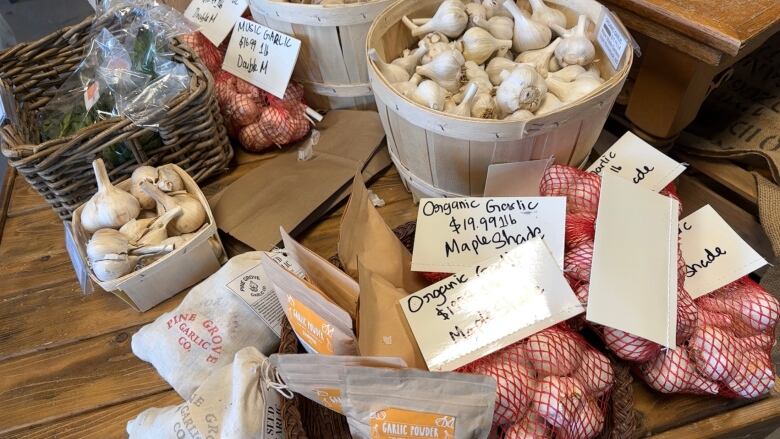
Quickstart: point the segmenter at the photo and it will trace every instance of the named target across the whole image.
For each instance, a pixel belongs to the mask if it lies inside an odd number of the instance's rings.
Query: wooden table
[[[603,0],[604,4],[617,14],[638,41],[642,50],[642,57],[634,59],[638,69],[629,97],[626,115],[636,128],[658,142],[673,140],[695,117],[716,77],[737,61],[754,50],[780,29],[780,0]]]
[[[75,279],[63,242],[63,227],[55,215],[21,178],[10,173],[0,205],[0,299],[0,438],[125,438],[125,423],[145,408],[180,403],[180,399],[149,365],[136,358],[130,350],[130,337],[143,325],[175,307],[185,294],[180,294],[143,314],[135,312],[113,295],[105,293],[83,296]],[[663,438],[759,437],[777,427],[780,417],[780,394],[775,392],[765,399],[753,402],[710,397],[677,396],[665,397],[651,391],[641,383],[634,383],[636,407],[644,417],[639,436],[657,435]],[[379,211],[392,228],[415,218],[416,211],[410,196],[404,189],[394,169],[389,169],[370,187],[387,202]],[[335,253],[341,208],[302,236],[302,243],[327,258]],[[239,155],[239,167],[205,187],[204,192],[211,195],[255,166],[262,157]],[[230,253],[240,251],[236,245],[227,245]]]

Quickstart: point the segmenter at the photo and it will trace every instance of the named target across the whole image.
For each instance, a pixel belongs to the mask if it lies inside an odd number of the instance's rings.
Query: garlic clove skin
[[[532,10],[531,18],[536,21],[544,24],[550,27],[554,25],[565,27],[566,25],[566,15],[561,11],[548,6],[541,0],[530,0],[530,3]]]
[[[582,66],[576,65],[570,65],[558,71],[554,72],[548,74],[548,78],[551,77],[559,80],[565,82],[570,82],[574,80],[581,74],[586,73],[586,70]]]
[[[581,76],[571,82],[564,82],[554,78],[547,78],[546,82],[550,92],[559,98],[564,104],[573,102],[589,94],[601,86],[601,82],[587,75]]]
[[[463,51],[463,56],[465,60],[472,61],[477,64],[481,64],[488,60],[495,51],[508,51],[512,46],[512,40],[499,40],[492,36],[492,34],[486,30],[479,27],[472,27],[465,32],[462,37]]]
[[[171,167],[166,165],[157,168],[158,177],[157,182],[157,187],[164,192],[171,192],[184,190],[184,184],[180,175]]]
[[[129,242],[137,242],[146,232],[151,224],[158,218],[156,216],[152,218],[133,219],[121,227],[120,226],[119,232],[127,238]]]
[[[572,29],[566,30],[557,26],[553,26],[557,33],[561,34],[562,40],[555,50],[555,56],[559,64],[563,67],[571,65],[576,65],[585,66],[591,63],[595,58],[595,47],[587,34],[587,28],[588,20],[585,15],[580,15],[577,24]]]
[[[142,209],[152,209],[155,205],[155,201],[141,190],[139,185],[140,181],[144,180],[152,182],[156,182],[158,178],[158,171],[154,167],[148,166],[140,166],[134,170],[131,176],[131,185],[130,192],[139,202]]]
[[[432,32],[440,32],[450,38],[456,38],[462,34],[468,24],[468,15],[465,10],[465,6],[460,0],[444,0],[440,5],[433,17],[428,21],[421,25],[416,25],[406,16],[402,17],[402,21],[410,30],[413,36],[420,36]]]
[[[92,162],[97,181],[98,190],[83,206],[80,219],[84,230],[91,233],[103,228],[117,229],[130,220],[136,218],[141,210],[139,202],[133,195],[114,186],[109,179],[102,159],[97,159]]]
[[[552,31],[546,24],[538,22],[528,17],[514,2],[514,0],[505,0],[503,3],[504,8],[511,13],[514,19],[513,44],[513,50],[518,53],[529,50],[540,49],[546,46],[550,43],[552,36]]]
[[[504,58],[496,57],[491,60],[488,64],[485,70],[488,75],[490,82],[494,85],[500,85],[501,81],[501,72],[505,71],[510,72],[515,68],[518,64],[510,60]]]
[[[512,40],[514,32],[514,22],[511,18],[504,16],[494,16],[486,20],[479,20],[477,23],[478,26],[489,31],[495,38],[503,40]]]
[[[393,60],[391,64],[393,64],[403,68],[407,71],[408,74],[413,74],[415,69],[417,65],[419,65],[422,58],[427,52],[429,50],[425,47],[419,47],[407,55]]]
[[[539,107],[547,89],[545,81],[534,68],[528,65],[522,64],[516,67],[510,73],[502,72],[503,80],[498,87],[496,94],[496,101],[500,114],[504,116],[511,114],[518,110],[524,109],[533,112]]]
[[[527,110],[522,109],[517,111],[505,117],[503,120],[508,121],[525,121],[530,119],[534,117],[534,113]]]
[[[548,92],[539,107],[536,111],[536,115],[542,115],[550,113],[556,110],[564,105],[553,93]]]
[[[97,279],[103,282],[114,280],[122,277],[132,272],[138,263],[139,257],[134,256],[125,255],[115,255],[118,257],[111,259],[107,259],[97,260],[90,263],[93,273]]]
[[[548,72],[549,61],[553,56],[556,49],[561,42],[561,38],[557,38],[553,42],[546,47],[541,49],[527,51],[520,54],[515,58],[515,62],[531,64],[542,77],[547,77],[549,70]]]
[[[178,195],[174,197],[169,196],[161,191],[155,186],[147,182],[142,182],[141,187],[144,191],[155,199],[158,204],[158,210],[162,213],[172,210],[179,206],[183,209],[181,215],[172,220],[168,225],[171,234],[176,234],[189,233],[195,231],[205,223],[206,217],[206,213],[204,208],[198,199],[189,194]]]
[[[371,48],[367,53],[368,57],[372,61],[379,71],[390,84],[407,81],[410,79],[409,73],[402,67],[384,62],[379,56],[375,49]]]
[[[459,52],[454,50],[450,50],[439,54],[429,63],[416,67],[416,73],[422,76],[433,80],[446,90],[450,92],[456,92],[460,86],[460,80],[462,76],[462,67],[465,62],[464,56]]]
[[[440,86],[435,82],[431,80],[426,80],[421,82],[410,98],[415,102],[434,110],[440,111],[444,111],[445,100],[447,93],[445,89]]]

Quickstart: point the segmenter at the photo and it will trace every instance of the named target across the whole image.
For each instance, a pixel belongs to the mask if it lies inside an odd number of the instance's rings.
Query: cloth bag
[[[271,368],[267,358],[253,347],[247,347],[237,352],[233,362],[215,370],[192,395],[189,400],[176,406],[147,409],[126,425],[129,439],[202,438],[241,439],[259,438],[270,439],[284,439],[279,396],[270,376]]]

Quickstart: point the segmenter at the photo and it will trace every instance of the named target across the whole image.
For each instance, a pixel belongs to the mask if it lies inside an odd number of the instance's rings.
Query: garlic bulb
[[[548,78],[552,77],[553,78],[558,79],[564,82],[570,82],[574,80],[581,74],[587,71],[581,66],[575,64],[566,67],[558,71],[554,72],[548,74]]]
[[[594,79],[591,75],[581,75],[572,82],[566,82],[553,78],[547,78],[546,82],[550,92],[557,96],[563,103],[567,103],[575,101],[597,89],[601,86],[600,80]]]
[[[415,91],[411,96],[411,99],[417,103],[432,109],[441,111],[444,109],[445,99],[447,93],[445,89],[435,82],[431,80],[425,80],[420,83]]]
[[[492,34],[486,30],[479,27],[474,27],[467,30],[462,36],[463,52],[463,56],[466,60],[473,61],[477,64],[481,64],[488,60],[495,51],[508,51],[512,46],[512,40],[499,40],[492,36]]]
[[[472,103],[477,93],[478,87],[476,83],[472,82],[473,83],[469,83],[465,94],[461,102],[455,106],[444,111],[459,116],[467,117],[471,115],[471,111]]]
[[[497,90],[496,95],[496,102],[501,115],[507,115],[521,109],[525,109],[533,112],[538,108],[547,90],[547,87],[544,80],[534,68],[528,65],[522,64],[515,67],[511,72],[502,72],[502,81]]]
[[[402,21],[410,30],[413,36],[420,36],[430,32],[440,32],[451,38],[456,38],[464,31],[468,23],[468,16],[465,10],[465,5],[459,0],[444,0],[440,5],[433,17],[428,21],[421,25],[416,25],[406,16],[402,17]]]
[[[427,53],[428,49],[425,47],[419,47],[407,55],[393,60],[391,64],[402,67],[411,75],[414,71],[417,65],[419,65],[422,57]]]
[[[511,14],[505,9],[500,5],[500,0],[482,0],[482,4],[485,8],[488,20],[489,19],[496,16],[503,16],[511,18]]]
[[[548,73],[549,60],[552,58],[555,50],[562,40],[560,38],[556,38],[557,39],[543,49],[531,50],[522,53],[515,58],[515,62],[520,63],[526,63],[531,65],[536,69],[538,73],[544,77],[547,77]]]
[[[137,242],[146,232],[151,224],[158,218],[156,216],[151,218],[133,219],[128,222],[119,228],[119,232],[125,236],[130,242]],[[156,203],[157,202],[152,199]]]
[[[375,49],[371,48],[367,53],[369,58],[376,66],[379,71],[389,83],[403,82],[410,80],[410,74],[402,67],[384,62],[379,56]]]
[[[564,105],[553,93],[547,92],[540,106],[536,111],[536,115],[543,115],[554,111],[560,107]]]
[[[179,205],[174,208],[167,211],[161,215],[152,223],[138,240],[134,244],[145,246],[161,244],[164,240],[168,238],[168,234],[167,229],[168,225],[172,220],[181,215],[183,210]]]
[[[131,247],[128,239],[125,235],[114,229],[105,228],[95,231],[87,243],[86,248],[87,258],[91,261],[100,260],[106,258],[106,255],[115,254],[127,254]]]
[[[93,235],[87,244],[87,255],[94,274],[101,281],[113,280],[132,272],[140,258],[167,252],[173,250],[172,246],[161,246],[137,247],[129,243],[126,236],[114,229],[99,229]]]
[[[189,234],[184,234],[176,236],[172,236],[164,240],[159,244],[164,245],[169,245],[173,246],[173,250],[178,249],[185,245],[185,244],[195,236],[195,233],[187,233]]]
[[[501,78],[500,76],[502,71],[512,71],[518,64],[510,60],[504,58],[496,57],[491,60],[488,64],[485,70],[488,75],[490,82],[495,85],[499,85],[501,82]]]
[[[480,27],[489,31],[495,38],[503,40],[512,40],[513,36],[514,21],[510,18],[505,16],[494,16],[486,20],[479,20],[477,24]]]
[[[155,199],[158,204],[158,211],[161,213],[172,210],[179,206],[181,207],[182,211],[180,215],[171,221],[169,226],[172,232],[180,234],[192,232],[198,229],[206,221],[206,212],[200,201],[191,195],[187,194],[177,195],[172,197],[162,192],[155,186],[147,182],[142,182],[141,187],[144,191]]]
[[[563,27],[566,26],[566,16],[562,11],[549,7],[541,0],[530,0],[530,4],[533,12],[532,13],[531,18],[536,21],[551,27],[555,25]]]
[[[547,46],[550,42],[552,35],[550,28],[545,24],[536,21],[526,16],[526,13],[520,10],[513,0],[505,0],[503,5],[512,15],[514,19],[513,48],[518,53],[530,50],[539,49]]]
[[[598,81],[603,84],[604,80],[601,76],[598,68],[594,63],[589,66],[587,70],[576,77],[575,79],[590,78]]]
[[[435,81],[446,90],[452,92],[456,92],[460,85],[460,81],[462,74],[461,68],[465,62],[464,56],[461,53],[454,50],[449,50],[439,54],[429,63],[416,67],[416,73],[420,75],[431,79]]]
[[[409,81],[401,82],[392,84],[398,93],[405,97],[409,98],[415,91],[422,80],[421,76],[415,73]]]
[[[158,216],[156,208],[156,202],[154,207],[153,210],[149,209],[141,210],[141,211],[136,219],[156,219]]]
[[[463,66],[463,70],[466,77],[468,81],[479,80],[484,80],[489,82],[489,77],[485,70],[473,61],[466,61]]]
[[[152,209],[155,205],[155,201],[150,197],[140,190],[139,182],[144,180],[152,182],[156,182],[158,177],[158,171],[154,167],[148,166],[140,166],[134,170],[131,176],[131,185],[130,192],[139,202],[141,209]]]
[[[158,173],[157,186],[159,189],[165,192],[171,192],[184,190],[184,184],[180,175],[171,167],[166,165],[157,168]]]
[[[474,117],[484,119],[495,119],[497,112],[495,98],[488,93],[483,93],[479,92],[476,96],[472,104],[471,111],[471,116]]]
[[[465,4],[465,9],[468,16],[468,25],[473,27],[474,26],[478,26],[481,21],[483,23],[487,21],[487,12],[485,7],[481,3],[471,3]]]
[[[534,117],[534,113],[527,110],[522,109],[517,111],[505,117],[503,120],[512,121],[523,121],[528,120]]]
[[[98,189],[96,193],[85,203],[82,209],[80,218],[82,226],[87,232],[92,233],[103,228],[118,228],[130,220],[136,218],[141,210],[139,202],[134,196],[114,186],[109,179],[102,159],[95,159],[92,164],[96,176]]]
[[[555,56],[559,64],[563,67],[574,64],[584,66],[591,63],[595,57],[595,48],[587,33],[588,18],[584,15],[579,15],[577,24],[573,28],[566,30],[559,26],[553,26],[553,29],[562,36],[562,40],[555,51]]]

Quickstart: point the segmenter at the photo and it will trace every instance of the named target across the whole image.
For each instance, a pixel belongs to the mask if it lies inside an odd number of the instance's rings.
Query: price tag
[[[281,338],[281,326],[282,318],[285,314],[271,283],[268,279],[260,263],[240,275],[227,284],[228,288],[245,302],[277,336]],[[281,250],[276,250],[266,253],[270,258],[280,264],[286,269],[301,278],[305,276],[304,270]]]
[[[588,297],[587,319],[655,342],[674,349],[676,342],[677,272],[677,245],[678,201],[637,186],[608,172],[602,179]]]
[[[204,36],[216,46],[220,45],[231,30],[236,22],[248,7],[248,0],[192,0],[184,13],[185,17],[200,27],[199,30]]]
[[[516,247],[508,253],[490,259],[487,264],[458,273],[404,298],[399,302],[428,367],[432,371],[447,371],[455,369],[580,313],[584,310],[564,277],[560,268],[542,239],[536,238]]]
[[[297,59],[301,44],[299,40],[246,19],[241,18],[235,25],[233,31],[223,63],[223,69],[256,86],[280,98],[284,95]]]
[[[711,206],[707,205],[679,221],[680,246],[686,265],[685,288],[694,299],[721,288],[769,263],[744,241],[717,213]]]
[[[602,21],[598,27],[597,36],[597,40],[610,62],[613,68],[617,70],[621,60],[626,50],[628,43],[628,36],[624,35],[622,31],[615,22],[615,19],[610,11],[604,8]]]
[[[412,265],[412,270],[452,273],[471,268],[491,257],[505,253],[525,242],[538,237],[544,239],[558,263],[562,267],[564,248],[566,197],[534,197],[512,198],[505,197],[485,198],[470,197],[466,198],[436,198],[422,199],[419,204]]]
[[[587,169],[588,171],[602,176],[606,173],[613,173],[636,184],[657,192],[664,188],[685,170],[684,165],[670,158],[631,132],[627,132]]]
[[[485,197],[519,197],[526,196],[537,197],[540,195],[539,190],[541,180],[547,168],[551,163],[553,159],[544,159],[522,162],[494,164],[489,166],[485,185],[484,194]]]

